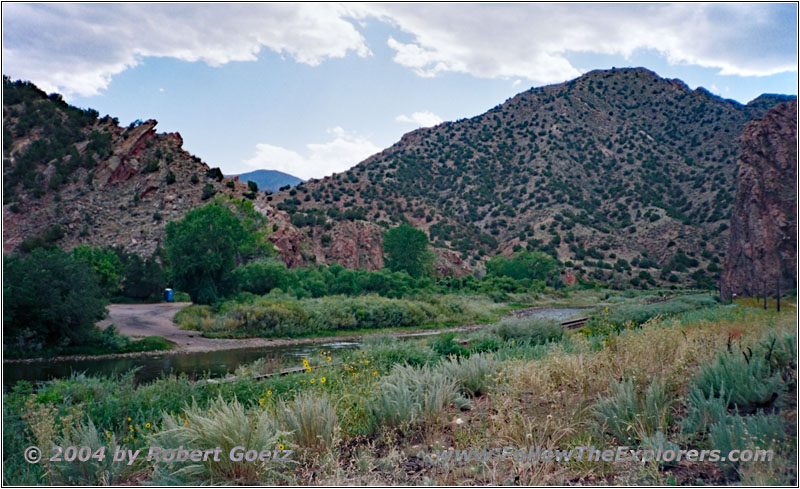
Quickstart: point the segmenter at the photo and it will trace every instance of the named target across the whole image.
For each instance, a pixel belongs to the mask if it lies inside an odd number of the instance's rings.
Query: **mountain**
[[[253,182],[257,184],[259,190],[275,192],[279,191],[281,187],[290,186],[294,186],[304,181],[294,176],[275,170],[266,170],[262,169],[236,175],[228,175],[231,177],[238,177],[239,180],[245,182]]]
[[[340,174],[305,182],[279,193],[251,192],[244,181],[230,178],[183,150],[180,134],[157,134],[155,120],[122,127],[111,117],[69,106],[57,95],[49,96],[29,83],[3,81],[3,245],[8,252],[37,236],[67,248],[80,244],[120,245],[147,257],[161,244],[166,224],[219,194],[251,205],[271,223],[267,236],[288,266],[338,263],[350,268],[376,269],[383,266],[382,233],[389,227],[405,220],[426,231],[432,240],[438,272],[461,275],[482,269],[485,258],[525,248],[550,253],[566,264],[565,279],[580,278],[601,281],[612,286],[692,285],[715,286],[729,242],[740,135],[745,125],[791,97],[765,94],[745,106],[639,68],[593,71],[570,82],[527,90],[479,116],[409,132],[397,143]]]
[[[267,217],[269,225],[268,234],[281,259],[290,265],[335,261],[351,268],[381,268],[383,261],[380,231],[366,222],[327,222],[325,246],[292,224],[288,214],[275,208],[266,192],[251,192],[246,183],[236,178],[226,178],[218,168],[213,168],[182,149],[182,139],[179,133],[156,133],[157,121],[136,122],[127,127],[120,127],[116,119],[67,105],[57,93],[49,96],[31,83],[11,80],[3,77],[3,247],[6,254],[16,250],[28,240],[46,241],[68,249],[80,244],[123,247],[142,256],[150,256],[162,243],[167,222],[182,218],[186,212],[219,196],[228,198],[232,206],[252,203],[254,209]]]
[[[96,111],[79,109],[68,105],[56,94],[49,96],[28,82],[13,82],[3,77],[3,251],[10,252],[26,240],[41,237],[66,248],[81,244],[120,246],[144,256],[152,254],[161,242],[166,224],[172,220],[179,219],[189,210],[205,203],[215,195],[226,195],[233,198],[253,200],[255,206],[268,214],[277,214],[263,193],[251,193],[245,183],[225,178],[218,168],[212,168],[182,149],[182,138],[178,133],[158,134],[155,130],[157,121],[136,122],[127,127],[120,127],[115,119],[108,116],[101,118]]]
[[[399,142],[342,173],[298,185],[289,192],[276,193],[277,207],[289,213],[296,226],[309,228],[309,236],[321,237],[320,216],[349,220],[366,220],[387,227],[405,220],[427,231],[436,248],[453,250],[473,267],[480,267],[483,257],[524,248],[546,251],[567,263],[571,273],[621,286],[663,283],[710,286],[718,278],[728,241],[729,220],[734,198],[738,141],[744,125],[788,97],[766,94],[746,105],[720,98],[701,88],[693,90],[679,80],[663,79],[645,68],[596,70],[569,82],[527,90],[479,116],[420,129],[404,135]]]
[[[765,285],[770,295],[774,295],[779,278],[783,291],[796,288],[797,253],[797,100],[775,106],[760,119],[748,123],[742,135],[737,174],[737,190],[731,222],[731,236],[722,278],[722,295],[728,299],[732,294],[751,296],[763,294]]]

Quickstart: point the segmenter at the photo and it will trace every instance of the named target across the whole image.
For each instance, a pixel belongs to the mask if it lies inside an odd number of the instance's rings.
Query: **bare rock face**
[[[445,248],[433,248],[435,255],[434,268],[438,277],[450,275],[457,278],[472,274],[473,270],[469,263],[462,259],[459,253]]]
[[[731,238],[722,276],[721,293],[724,298],[730,298],[732,294],[750,296],[761,294],[765,283],[769,294],[774,294],[780,278],[782,290],[796,287],[797,201],[797,100],[778,105],[766,113],[763,118],[747,124],[741,137],[741,154],[738,162],[737,191],[731,222]]]

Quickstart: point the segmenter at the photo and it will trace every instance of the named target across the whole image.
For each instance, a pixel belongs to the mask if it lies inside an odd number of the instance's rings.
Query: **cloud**
[[[405,4],[401,3],[339,4],[308,4],[64,3],[8,3],[3,5],[3,74],[32,81],[46,90],[94,96],[108,86],[112,77],[141,63],[145,57],[165,57],[217,66],[236,61],[255,61],[263,48],[303,64],[315,67],[326,60],[351,55],[366,57],[372,54],[360,30],[376,19],[396,29],[385,41],[393,52],[393,61],[426,78],[457,72],[483,78],[520,79],[536,83],[555,83],[579,76],[584,70],[570,62],[570,54],[632,55],[637,49],[656,50],[672,64],[685,64],[717,69],[721,75],[764,76],[797,70],[797,5],[789,3],[509,4]]]
[[[363,37],[349,20],[345,19],[346,8],[332,4],[34,4],[16,3],[3,6],[3,74],[33,81],[47,91],[60,91],[66,94],[95,95],[108,86],[113,76],[139,64],[145,56],[168,57],[190,62],[201,61],[211,66],[220,66],[233,61],[255,61],[262,47],[314,67],[329,58],[341,58],[351,52],[363,57],[371,54]]]
[[[254,169],[272,169],[282,171],[304,179],[318,178],[347,170],[368,157],[382,150],[365,137],[347,131],[340,127],[336,127],[327,131],[333,136],[333,140],[323,143],[311,143],[306,145],[306,156],[295,151],[283,147],[265,143],[256,144],[256,153],[252,158],[242,161],[248,168],[242,171],[250,171]]]
[[[657,50],[672,64],[687,64],[718,69],[721,75],[766,76],[797,69],[797,6],[789,4],[474,4],[455,6],[451,4],[371,4],[361,7],[361,14],[374,16],[392,24],[409,35],[410,40],[404,42],[391,35],[386,42],[394,52],[394,61],[423,77],[437,76],[446,73],[464,73],[483,78],[522,78],[541,83],[559,82],[578,76],[582,71],[571,64],[569,55],[575,53],[594,53],[629,57],[638,49]]]
[[[406,115],[402,114],[396,117],[394,120],[405,123],[411,123],[421,127],[429,127],[437,125],[444,121],[437,115],[429,111],[424,111],[422,112],[413,112],[410,117]]]

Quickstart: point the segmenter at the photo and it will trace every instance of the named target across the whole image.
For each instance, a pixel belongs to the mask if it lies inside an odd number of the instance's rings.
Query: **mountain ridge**
[[[232,178],[237,177],[240,181],[249,182],[251,181],[257,184],[259,190],[268,190],[272,192],[276,192],[286,185],[294,186],[305,181],[295,176],[277,170],[265,169],[260,169],[252,171],[238,174],[225,175]]]
[[[743,126],[788,96],[763,94],[744,106],[640,68],[595,70],[568,82],[528,89],[479,115],[405,133],[397,143],[355,165],[352,169],[321,179],[313,179],[279,193],[252,192],[239,178],[228,178],[182,149],[180,134],[156,134],[154,120],[121,129],[114,119],[67,106],[57,95],[47,96],[33,85],[4,79],[4,247],[11,249],[58,224],[65,232],[58,244],[69,247],[81,243],[125,246],[145,256],[159,246],[165,223],[204,203],[210,193],[251,201],[273,224],[269,237],[288,266],[338,262],[347,267],[375,269],[383,266],[382,233],[386,228],[406,221],[426,231],[437,254],[436,271],[460,275],[481,269],[486,257],[527,249],[548,252],[566,264],[566,274],[622,287],[664,284],[703,285],[717,279],[727,241],[739,137]],[[30,148],[41,146],[32,156]]]

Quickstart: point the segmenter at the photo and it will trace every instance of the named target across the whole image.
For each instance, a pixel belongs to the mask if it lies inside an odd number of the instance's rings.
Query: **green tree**
[[[386,265],[391,271],[399,271],[404,270],[413,277],[419,277],[429,273],[434,258],[433,254],[428,248],[428,238],[424,231],[419,230],[405,223],[389,230],[384,233],[384,250],[387,254]]]
[[[105,304],[99,282],[87,261],[77,259],[59,249],[39,249],[34,250],[26,257],[4,257],[3,264],[3,322],[4,346],[13,345],[24,350],[37,348],[87,344],[95,336],[95,322],[105,316]]]
[[[167,261],[170,268],[170,277],[175,288],[186,291],[196,303],[209,304],[230,290],[232,284],[230,278],[231,272],[235,267],[239,250],[248,243],[248,233],[238,218],[226,207],[217,202],[190,211],[182,220],[172,222],[167,225],[165,243]]]
[[[163,290],[166,284],[163,270],[157,261],[152,257],[145,260],[139,256],[131,253],[126,255],[125,274],[122,283],[122,294],[126,297],[137,299],[154,299],[159,297]]]
[[[557,260],[545,253],[535,251],[533,252],[523,250],[515,254],[510,258],[499,256],[494,257],[487,261],[486,267],[488,275],[500,277],[507,277],[518,280],[526,279],[537,280],[547,280],[554,271],[558,270],[559,264]]]
[[[72,250],[73,257],[88,263],[97,277],[101,288],[106,296],[112,296],[117,295],[120,291],[120,285],[125,271],[125,267],[113,249],[103,249],[103,248],[80,245]]]

